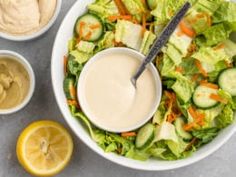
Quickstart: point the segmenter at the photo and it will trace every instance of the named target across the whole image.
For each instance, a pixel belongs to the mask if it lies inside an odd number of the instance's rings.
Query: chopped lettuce
[[[177,79],[175,83],[172,87],[172,88],[175,92],[177,95],[177,96],[182,102],[187,103],[191,98],[194,90],[194,86],[192,82],[187,78],[181,75],[176,73],[176,79]]]
[[[188,49],[192,41],[192,38],[191,38],[184,34],[179,35],[177,34],[181,31],[180,30],[178,27],[171,36],[169,40],[169,44],[170,42],[174,47],[180,51],[184,58],[187,55],[188,51]]]
[[[226,53],[229,57],[233,57],[236,56],[236,43],[235,43],[232,41],[228,39],[229,40],[225,40],[223,43],[224,45],[224,49]]]
[[[158,128],[156,134],[155,141],[166,140],[170,140],[174,142],[178,143],[178,137],[176,133],[175,126],[172,124],[168,122],[164,121]]]
[[[73,38],[69,40],[68,43],[68,51],[70,52],[75,49],[76,43],[76,38]]]
[[[217,119],[217,127],[222,128],[224,128],[233,123],[234,119],[234,112],[231,106],[230,105],[226,105],[223,109],[219,116],[215,119]]]
[[[209,128],[198,130],[193,131],[192,133],[194,137],[198,138],[199,141],[198,142],[197,147],[201,146],[201,145],[209,143],[211,141],[218,135],[219,129],[215,127],[211,128]]]
[[[85,53],[93,53],[95,46],[96,45],[92,42],[83,41],[81,40],[76,46],[77,50],[78,50]]]
[[[194,4],[193,9],[194,9],[200,12],[204,12],[210,15],[214,14],[214,12],[218,9],[222,2],[221,0],[198,0],[197,3]]]
[[[141,21],[143,13],[144,15],[146,11],[146,9],[143,3],[142,4],[142,0],[121,0],[126,8],[130,14],[134,16],[139,21]]]
[[[75,57],[71,55],[69,55],[68,58],[67,66],[69,73],[76,76],[76,77],[80,77],[79,76],[83,68],[83,64],[79,63],[76,59],[75,61]]]
[[[172,152],[177,158],[180,158],[182,154],[186,149],[188,145],[189,144],[185,142],[180,138],[178,138],[178,142],[176,142],[168,140],[167,143],[167,144],[169,148]]]
[[[115,37],[114,33],[110,31],[106,32],[102,39],[99,41],[97,45],[98,47],[97,51],[100,51],[107,48],[114,47],[114,43]]]
[[[222,42],[228,38],[229,38],[229,33],[230,35],[231,30],[227,29],[223,23],[222,23],[215,25],[209,28],[203,32],[204,37],[205,35],[206,40],[206,44],[209,46],[215,45],[219,43],[220,42]]]
[[[185,0],[177,0],[179,1],[173,0],[159,0],[156,6],[156,8],[150,13],[155,17],[156,21],[156,24],[166,24],[175,14],[180,7],[184,4]]]
[[[112,0],[97,0],[93,3],[88,5],[89,12],[90,11],[98,15],[102,18],[106,18],[113,15],[119,15],[119,11],[114,1]]]
[[[152,122],[154,124],[158,124],[159,126],[162,122],[165,116],[166,112],[165,104],[165,100],[162,100],[155,114],[154,115]]]
[[[145,31],[141,46],[140,51],[142,53],[145,55],[148,53],[151,46],[156,38],[156,35],[149,31]]]
[[[76,61],[80,64],[82,64],[88,61],[92,55],[88,53],[83,52],[78,50],[74,50],[70,52],[69,55],[73,56],[75,60]]]
[[[161,72],[162,76],[169,77],[173,77],[173,73],[175,69],[175,65],[174,63],[170,58],[170,57],[165,54],[163,60],[163,65],[161,69]]]
[[[178,49],[174,48],[176,47],[171,44],[167,44],[166,54],[167,54],[174,63],[176,66],[180,64],[182,61],[182,56],[180,52],[179,53]]]
[[[213,18],[213,22],[215,23],[226,22],[231,23],[235,23],[236,21],[236,3],[234,2],[229,2],[223,1],[225,2],[221,2],[219,7],[215,13],[214,12]]]
[[[142,36],[142,27],[141,25],[135,24],[129,21],[123,20],[118,20],[117,25],[116,23],[115,41],[117,42],[121,42],[129,47],[134,49],[139,50],[141,46],[143,37]]]

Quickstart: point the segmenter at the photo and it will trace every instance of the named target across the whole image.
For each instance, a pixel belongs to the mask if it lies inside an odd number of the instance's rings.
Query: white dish
[[[26,70],[29,75],[30,83],[30,85],[28,93],[26,97],[22,103],[15,107],[10,109],[1,109],[0,111],[0,115],[9,114],[14,113],[24,108],[29,102],[33,95],[35,87],[35,76],[32,68],[29,62],[21,55],[15,52],[6,50],[0,50],[0,57],[4,57],[2,56],[9,57],[11,59],[15,60],[23,65],[23,66]]]
[[[129,55],[136,59],[137,60],[141,61],[144,59],[144,55],[134,50],[127,48],[121,47],[117,47],[115,48],[110,48],[102,51],[95,55],[87,62],[80,75],[79,81],[78,82],[77,93],[80,105],[83,111],[94,125],[101,128],[101,129],[112,132],[126,132],[137,129],[138,128],[145,124],[147,121],[151,119],[160,103],[162,95],[162,84],[160,76],[155,67],[152,63],[148,66],[149,71],[150,70],[155,81],[155,87],[158,91],[155,95],[155,99],[150,111],[149,114],[142,118],[142,120],[137,123],[136,123],[131,126],[124,128],[117,128],[105,127],[104,125],[100,125],[95,121],[96,119],[87,108],[83,90],[83,84],[87,73],[90,68],[91,65],[98,60],[103,58],[105,56],[112,54],[124,54]]]
[[[63,57],[67,52],[67,44],[68,40],[72,37],[74,25],[77,18],[79,16],[86,12],[86,6],[94,0],[88,0],[86,1],[77,1],[74,5],[70,10],[63,21],[56,37],[54,45],[52,54],[51,71],[53,86],[54,91],[57,102],[62,113],[65,119],[71,128],[78,137],[87,145],[93,150],[105,158],[111,161],[124,166],[135,169],[153,171],[169,170],[186,166],[196,162],[208,156],[214,152],[218,149],[225,143],[229,140],[236,130],[236,122],[222,131],[220,133],[212,142],[206,145],[201,148],[191,156],[185,159],[174,161],[165,161],[153,159],[143,162],[130,159],[110,153],[105,153],[90,137],[90,136],[84,127],[75,119],[77,118],[72,117],[68,108],[66,100],[63,89],[63,81],[64,77],[63,70]]]
[[[59,14],[61,8],[62,0],[57,0],[57,3],[55,11],[52,17],[48,23],[47,25],[46,25],[38,31],[31,34],[25,35],[13,35],[2,32],[0,32],[0,37],[8,40],[15,41],[26,41],[34,39],[42,35],[48,31],[52,26],[55,22]]]

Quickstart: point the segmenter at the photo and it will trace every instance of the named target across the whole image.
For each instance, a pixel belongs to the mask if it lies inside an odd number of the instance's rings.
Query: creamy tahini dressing
[[[95,61],[90,67],[86,74],[84,81],[84,97],[86,101],[86,108],[95,119],[94,121],[98,126],[105,127],[112,129],[121,129],[130,127],[134,126],[138,123],[145,119],[150,112],[153,107],[155,100],[156,93],[156,89],[154,77],[150,70],[148,69],[142,74],[137,83],[137,88],[135,89],[130,80],[130,79],[137,69],[140,64],[139,60],[129,55],[125,54],[118,54],[114,53],[116,54],[111,54],[104,57]]]

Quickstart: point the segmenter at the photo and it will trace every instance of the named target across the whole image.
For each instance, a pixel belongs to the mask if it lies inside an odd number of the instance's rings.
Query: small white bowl
[[[126,132],[137,129],[138,128],[145,124],[146,122],[150,120],[156,111],[160,103],[162,95],[162,84],[160,76],[156,68],[153,64],[154,63],[150,63],[147,67],[151,72],[155,82],[155,87],[157,88],[157,92],[155,96],[155,99],[148,115],[147,115],[140,121],[136,123],[131,126],[124,128],[116,128],[106,127],[96,122],[97,118],[93,115],[86,105],[86,100],[84,94],[84,86],[85,80],[87,73],[90,69],[92,64],[98,60],[102,59],[105,56],[112,54],[123,54],[131,56],[136,59],[140,61],[144,60],[145,56],[138,52],[134,50],[127,48],[121,47],[117,47],[115,48],[110,48],[102,51],[93,56],[86,64],[83,69],[80,75],[77,88],[77,93],[80,105],[83,111],[87,116],[93,124],[102,129],[111,132],[119,133],[122,132]]]
[[[0,50],[0,57],[9,57],[11,59],[15,60],[21,64],[23,65],[23,66],[26,70],[29,76],[30,81],[30,85],[29,90],[27,95],[22,103],[13,108],[7,109],[0,109],[0,115],[4,115],[14,113],[24,108],[29,102],[33,95],[33,94],[35,87],[35,76],[32,68],[28,61],[21,55],[15,52],[6,50]]]
[[[59,14],[61,8],[62,2],[62,0],[57,0],[57,2],[56,6],[55,11],[52,17],[47,24],[48,25],[46,25],[39,30],[31,34],[21,35],[12,35],[7,33],[1,32],[0,33],[0,37],[8,40],[15,41],[26,41],[34,39],[42,35],[48,31],[55,22]]]

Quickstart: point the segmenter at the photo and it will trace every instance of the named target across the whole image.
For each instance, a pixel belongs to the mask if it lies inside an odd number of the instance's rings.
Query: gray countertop
[[[76,0],[63,0],[62,9],[55,25],[44,35],[34,41],[26,42],[13,42],[2,39],[0,39],[0,50],[3,49],[12,50],[18,52],[27,58],[32,65],[36,76],[36,90],[30,103],[24,109],[17,113],[6,116],[0,116],[0,177],[27,177],[29,176],[18,163],[15,152],[15,147],[17,138],[22,129],[28,124],[33,121],[41,119],[50,119],[58,121],[65,125],[69,129],[64,120],[56,103],[52,89],[50,71],[50,59],[52,47],[56,33],[62,20],[66,13]],[[147,172],[130,169],[117,165],[99,156],[74,136],[74,141],[75,147],[72,159],[70,163],[64,171],[57,176],[60,177],[140,177],[190,177],[236,177],[236,170],[235,166],[236,162],[236,134],[225,145],[212,155],[201,161],[190,166],[171,171],[157,172]]]

